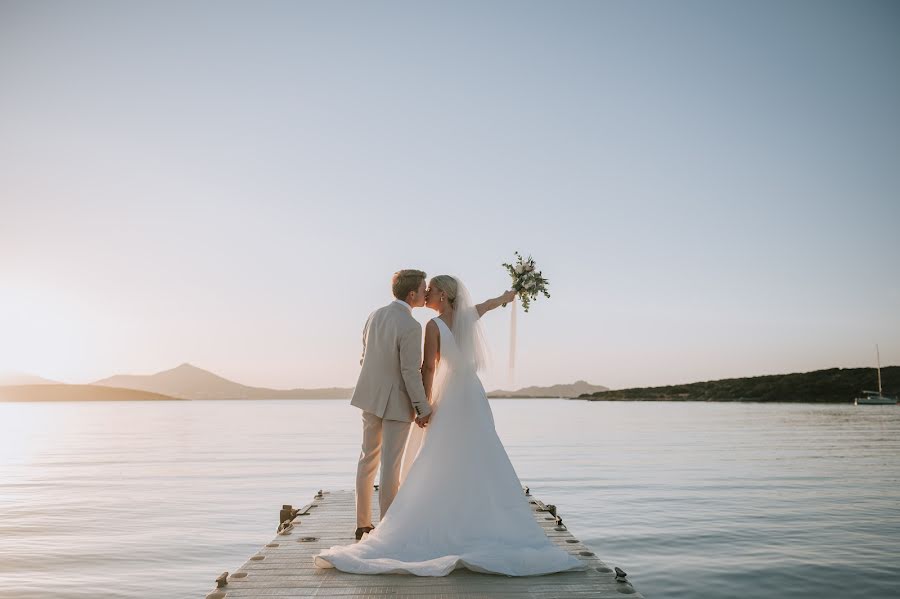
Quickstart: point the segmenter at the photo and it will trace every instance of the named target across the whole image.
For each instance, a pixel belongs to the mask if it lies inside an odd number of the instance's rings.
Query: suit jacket
[[[431,414],[431,407],[426,397],[421,375],[422,353],[422,327],[412,316],[409,308],[397,302],[392,303],[377,310],[370,315],[363,330],[363,351],[361,361],[362,368],[350,404],[384,419],[411,422],[418,416]]]

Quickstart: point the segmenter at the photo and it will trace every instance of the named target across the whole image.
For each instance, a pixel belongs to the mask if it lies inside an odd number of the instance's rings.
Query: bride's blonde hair
[[[455,307],[455,302],[458,291],[458,285],[456,279],[449,275],[439,275],[432,278],[430,282],[430,287],[436,287],[446,294],[446,296],[452,307]]]

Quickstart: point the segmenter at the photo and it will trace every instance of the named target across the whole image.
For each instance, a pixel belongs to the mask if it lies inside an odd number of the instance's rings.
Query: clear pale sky
[[[500,266],[516,250],[534,254],[554,294],[520,317],[517,386],[586,380],[616,388],[873,364],[877,342],[885,365],[900,363],[900,8],[896,2],[851,1],[733,2],[2,2],[0,6],[0,370],[21,370],[71,382],[86,382],[119,373],[150,373],[188,362],[246,384],[277,387],[352,386],[357,378],[361,328],[369,311],[389,301],[389,275],[404,266],[460,276],[480,299],[500,293],[509,282]],[[486,317],[496,365],[485,377],[488,388],[504,386],[509,313],[499,310]]]

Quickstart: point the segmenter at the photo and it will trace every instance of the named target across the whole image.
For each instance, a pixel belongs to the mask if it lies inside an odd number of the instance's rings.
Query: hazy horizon
[[[280,390],[320,388],[324,389],[333,388],[352,388],[354,384],[348,385],[327,384],[314,387],[295,386],[291,387],[279,387],[262,383],[250,385],[240,380],[195,364],[187,362],[160,371],[146,372],[124,372],[116,373],[96,379],[86,380],[74,380],[66,381],[51,379],[32,372],[16,371],[0,371],[0,385],[9,384],[33,384],[26,382],[18,382],[12,383],[4,382],[8,376],[22,376],[46,379],[51,383],[56,383],[82,385],[90,385],[94,383],[119,376],[150,376],[185,366],[189,366],[209,372],[235,383],[253,387],[269,388],[275,390]],[[535,385],[527,385],[515,384],[514,388],[510,389],[502,385],[495,388],[488,388],[487,391],[514,391],[530,387],[546,387],[571,385],[579,382],[583,382],[596,386],[607,386],[600,382],[580,379]],[[758,376],[792,374],[792,372],[780,372],[778,373],[756,373],[724,378],[749,378]],[[861,366],[834,366],[821,369],[838,368],[844,369],[853,368],[872,368],[874,377],[874,367],[867,365]],[[900,364],[888,364],[882,363],[881,368],[888,368],[900,366]],[[686,383],[707,382],[707,380],[698,380],[696,381],[686,381]],[[651,386],[667,386],[666,382]],[[623,388],[609,388],[614,391]]]
[[[3,0],[0,4],[0,338],[0,371],[22,371],[65,382],[87,383],[118,374],[152,374],[187,362],[245,385],[277,388],[352,387],[356,382],[363,324],[370,311],[390,301],[389,275],[402,267],[461,276],[479,300],[502,293],[509,281],[500,265],[517,250],[535,255],[553,294],[519,317],[517,387],[584,381],[617,389],[874,364],[876,342],[884,365],[900,363],[900,281],[893,275],[900,252],[900,7],[891,2],[503,2],[191,3],[33,2]],[[505,389],[509,310],[496,310],[484,320],[495,357],[484,387]],[[414,312],[422,323],[434,314],[424,308]]]

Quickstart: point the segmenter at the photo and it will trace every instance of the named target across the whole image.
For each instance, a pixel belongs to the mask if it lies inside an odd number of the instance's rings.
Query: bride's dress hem
[[[502,567],[482,565],[474,561],[470,561],[461,556],[445,556],[426,562],[408,562],[383,558],[379,558],[377,566],[365,560],[352,560],[339,566],[335,564],[322,554],[314,556],[314,563],[316,567],[325,569],[332,568],[348,573],[367,575],[389,574],[402,575],[412,575],[422,577],[441,577],[446,576],[458,569],[465,569],[479,573],[511,577],[543,576],[556,573],[587,570],[587,566],[579,561],[567,568],[557,564],[548,568],[519,572]]]

